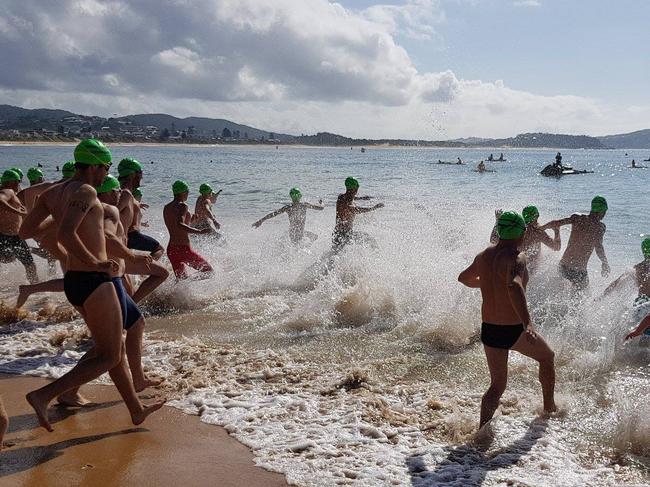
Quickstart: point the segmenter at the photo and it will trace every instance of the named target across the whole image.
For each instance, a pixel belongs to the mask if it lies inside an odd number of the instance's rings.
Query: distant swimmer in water
[[[650,315],[650,238],[645,238],[641,244],[641,248],[644,260],[634,266],[632,270],[625,272],[606,288],[603,295],[608,295],[624,284],[633,281],[638,290],[638,294],[633,303],[633,309],[636,313],[636,320],[640,320]],[[645,329],[645,335],[650,335],[650,329]],[[638,335],[628,335],[627,339]]]
[[[369,212],[384,207],[384,203],[379,203],[371,207],[357,207],[354,203],[355,200],[370,200],[371,196],[356,197],[359,187],[359,183],[357,179],[353,177],[348,177],[345,181],[346,192],[338,196],[336,207],[336,221],[333,236],[333,251],[338,251],[353,240],[361,240],[361,235],[353,231],[354,220],[357,214]]]
[[[571,283],[576,290],[583,290],[588,287],[589,281],[587,268],[590,257],[594,251],[601,261],[601,273],[604,278],[609,275],[610,269],[603,245],[603,238],[607,228],[602,221],[606,214],[608,207],[606,199],[601,196],[595,196],[591,203],[591,212],[587,215],[577,213],[563,219],[552,221],[541,227],[540,230],[559,228],[564,225],[572,225],[568,244],[560,262],[560,274]]]
[[[541,230],[538,222],[539,214],[537,207],[531,205],[523,208],[522,215],[527,225],[526,231],[523,238],[521,249],[526,256],[529,270],[532,273],[537,269],[541,252],[541,245],[543,244],[555,251],[561,250],[561,241],[559,227],[553,227],[554,237],[551,239],[545,231]]]
[[[471,288],[479,288],[483,299],[481,337],[490,373],[491,383],[481,401],[480,428],[492,419],[507,384],[509,350],[515,350],[539,362],[539,378],[542,388],[545,412],[552,412],[557,410],[554,398],[555,375],[554,360],[554,353],[540,335],[535,331],[528,310],[526,298],[526,288],[528,281],[528,274],[525,256],[519,249],[523,241],[526,225],[523,218],[515,212],[504,212],[499,218],[498,224],[499,242],[494,246],[489,247],[477,255],[472,264],[459,275],[458,280],[463,284]]]
[[[458,165],[462,165],[463,163],[460,157],[457,158],[457,163]]]
[[[188,277],[186,271],[187,266],[199,271],[201,278],[209,278],[213,272],[212,266],[201,256],[193,250],[190,243],[189,234],[208,234],[212,231],[208,228],[200,230],[189,225],[191,218],[188,209],[187,201],[189,190],[187,183],[181,180],[173,182],[172,189],[174,199],[164,207],[163,213],[164,221],[170,236],[169,243],[167,249],[167,254],[177,279],[184,279]]]
[[[480,161],[480,162],[477,167],[478,172],[484,172],[486,171],[486,167],[484,161]]]
[[[270,213],[254,223],[252,227],[259,228],[263,222],[284,213],[288,214],[289,222],[289,236],[292,243],[300,243],[305,236],[313,242],[319,237],[314,233],[305,230],[305,226],[307,209],[318,210],[323,210],[324,206],[321,199],[317,205],[301,201],[302,194],[299,188],[294,187],[289,192],[292,203]]]
[[[212,208],[222,190],[215,193],[210,185],[206,183],[200,185],[199,192],[200,194],[195,203],[195,212],[192,218],[192,225],[199,230],[209,229],[212,236],[219,236],[217,231],[222,227],[216,219],[213,213]]]

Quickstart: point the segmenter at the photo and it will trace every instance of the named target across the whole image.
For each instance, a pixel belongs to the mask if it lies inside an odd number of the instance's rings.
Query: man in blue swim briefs
[[[43,387],[27,394],[26,399],[33,408],[41,426],[49,431],[53,430],[48,418],[48,406],[52,400],[93,380],[105,372],[109,373],[129,411],[133,424],[141,424],[148,415],[161,408],[165,401],[159,401],[149,406],[143,406],[137,395],[127,366],[122,333],[122,314],[116,291],[109,274],[119,270],[116,262],[108,258],[104,229],[104,209],[98,199],[94,187],[102,183],[111,165],[111,152],[99,141],[94,139],[84,139],[74,150],[76,173],[72,178],[45,191],[37,201],[34,209],[23,222],[19,234],[22,239],[29,238],[38,231],[39,225],[51,215],[58,226],[57,241],[66,250],[67,258],[64,288],[67,299],[83,317],[91,333],[94,343],[92,351],[84,360],[80,360],[69,372]]]
[[[554,353],[533,327],[527,306],[526,291],[528,276],[525,256],[520,250],[526,228],[524,218],[515,212],[508,211],[501,214],[497,223],[499,238],[498,244],[489,247],[477,255],[472,264],[459,275],[458,280],[466,286],[480,289],[483,301],[481,337],[491,377],[491,384],[482,399],[479,429],[492,419],[507,384],[509,350],[515,350],[539,362],[539,377],[542,387],[544,406],[545,411],[552,412],[557,410],[554,400],[555,370],[554,365]]]

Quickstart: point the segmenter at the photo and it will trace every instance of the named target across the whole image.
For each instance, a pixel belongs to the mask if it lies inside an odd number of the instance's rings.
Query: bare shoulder
[[[105,218],[110,218],[114,220],[119,220],[119,210],[115,206],[104,203],[102,203],[102,206],[104,210]]]

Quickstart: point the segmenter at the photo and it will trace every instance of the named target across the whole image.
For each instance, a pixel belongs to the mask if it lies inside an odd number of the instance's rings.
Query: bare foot
[[[132,421],[134,425],[138,425],[145,421],[145,420],[149,415],[158,410],[166,403],[166,399],[164,399],[159,401],[148,406],[143,406],[143,410],[138,413],[132,414]]]
[[[51,432],[54,430],[48,420],[47,412],[48,406],[49,401],[44,401],[38,397],[38,391],[34,391],[27,394],[26,397],[27,402],[31,405],[35,412],[37,416],[40,425],[48,431]]]
[[[67,407],[91,407],[96,405],[95,403],[87,399],[81,395],[77,392],[67,392],[57,397],[57,403],[62,406]]]
[[[134,387],[137,393],[141,392],[149,387],[154,387],[159,385],[164,381],[161,378],[151,379],[145,376],[143,380],[134,380]]]
[[[16,303],[16,309],[18,309],[22,307],[23,306],[30,295],[30,293],[26,290],[24,285],[19,285],[19,292],[18,297]]]

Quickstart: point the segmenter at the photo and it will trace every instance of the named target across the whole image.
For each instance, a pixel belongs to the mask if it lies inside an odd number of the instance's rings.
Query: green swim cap
[[[522,212],[522,215],[526,223],[527,224],[533,221],[537,218],[539,217],[539,213],[538,208],[532,205],[528,205],[530,206],[525,207]]]
[[[497,223],[497,229],[500,240],[514,240],[520,238],[524,233],[526,229],[526,224],[523,217],[516,212],[512,211],[507,211],[500,216]]]
[[[199,190],[200,194],[204,196],[207,195],[208,195],[214,192],[212,188],[209,184],[208,184],[205,183],[200,185]]]
[[[136,160],[132,158],[125,158],[120,161],[118,168],[118,173],[119,177],[124,177],[142,171],[143,169],[142,165]]]
[[[9,182],[20,181],[21,179],[20,174],[13,169],[8,169],[10,170],[5,170],[1,177],[0,182],[3,184]]]
[[[290,190],[289,195],[293,202],[296,202],[300,200],[302,196],[300,189],[295,187]]]
[[[24,177],[24,175],[23,171],[19,168],[13,167],[15,168],[9,168],[18,174],[20,178],[20,181],[22,181]]]
[[[607,211],[608,207],[608,206],[607,202],[605,198],[601,196],[596,196],[592,199],[591,206],[591,211],[595,213],[603,213]]]
[[[108,148],[99,140],[90,138],[81,141],[76,147],[74,151],[74,157],[75,163],[79,163],[87,165],[109,165],[111,162],[111,154]]]
[[[132,193],[134,197],[138,198],[142,198],[143,194],[140,188],[136,188]]]
[[[172,191],[174,195],[178,195],[187,192],[189,192],[189,188],[188,184],[184,181],[182,180],[176,180],[172,185]]]
[[[109,174],[105,178],[101,185],[96,187],[97,194],[107,193],[116,189],[120,189],[120,184],[117,178]]]
[[[642,242],[641,246],[644,257],[649,258],[650,258],[650,238],[645,238]]]
[[[359,183],[357,179],[353,177],[347,177],[345,181],[345,185],[346,189],[358,189],[359,187]]]
[[[44,174],[43,173],[40,169],[36,167],[33,167],[29,169],[27,173],[27,177],[30,182],[33,182],[39,179],[44,178]]]
[[[63,165],[62,169],[62,173],[63,177],[68,178],[73,177],[76,171],[75,164],[75,162],[73,161],[68,161]]]

